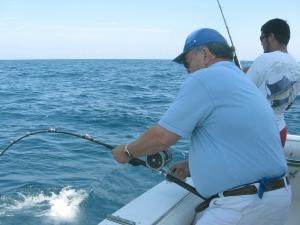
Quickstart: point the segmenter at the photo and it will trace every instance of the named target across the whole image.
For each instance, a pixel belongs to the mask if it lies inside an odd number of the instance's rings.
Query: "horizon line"
[[[166,60],[171,61],[174,59],[169,59],[151,58],[26,58],[8,59],[1,59],[0,57],[0,61],[24,61],[29,60],[27,61],[51,60]],[[239,60],[242,61],[246,62],[249,61],[254,61],[252,60]]]

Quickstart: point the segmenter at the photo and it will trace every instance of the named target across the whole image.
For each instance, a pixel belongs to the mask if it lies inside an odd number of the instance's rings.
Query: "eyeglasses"
[[[186,54],[183,61],[183,64],[186,69],[189,69],[192,59],[190,58],[191,57],[187,58],[187,54],[190,54],[190,52]]]
[[[195,53],[194,49],[190,50],[187,54],[186,52],[183,63],[184,67],[188,70],[192,61],[193,61],[193,57],[192,57]]]
[[[187,62],[185,59],[183,62],[184,67],[187,69],[189,68],[190,64],[190,62]]]

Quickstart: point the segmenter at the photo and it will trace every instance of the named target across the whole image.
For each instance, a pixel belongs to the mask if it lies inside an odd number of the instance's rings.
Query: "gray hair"
[[[212,43],[210,43],[203,45],[195,47],[194,50],[195,51],[197,52],[202,50],[205,47],[207,47],[211,53],[215,55],[218,58],[231,60],[231,61],[233,60],[234,52],[234,48],[227,45],[227,44],[216,42]]]

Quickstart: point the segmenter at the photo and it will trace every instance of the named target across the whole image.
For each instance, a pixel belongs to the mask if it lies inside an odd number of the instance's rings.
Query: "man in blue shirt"
[[[119,163],[126,163],[132,158],[143,155],[152,154],[168,149],[172,145],[181,137],[191,137],[191,148],[189,152],[189,160],[181,162],[173,166],[172,171],[174,175],[182,179],[190,174],[197,191],[205,197],[215,196],[209,207],[198,221],[196,225],[241,224],[273,224],[284,225],[291,199],[290,189],[285,178],[287,168],[274,115],[270,106],[250,79],[233,64],[233,52],[222,35],[213,29],[203,28],[190,34],[187,38],[183,51],[174,61],[184,65],[190,74],[181,86],[178,96],[157,124],[132,143],[124,145],[120,145],[113,150],[113,155]]]

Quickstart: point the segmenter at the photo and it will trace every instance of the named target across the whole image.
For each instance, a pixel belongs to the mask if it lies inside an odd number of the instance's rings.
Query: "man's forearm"
[[[128,149],[133,157],[138,157],[142,155],[145,155],[154,154],[161,151],[168,149],[171,145],[175,144],[180,137],[180,136],[165,129],[158,125],[156,125],[148,130],[140,137],[135,141],[131,143],[128,145]]]

